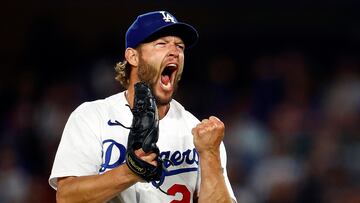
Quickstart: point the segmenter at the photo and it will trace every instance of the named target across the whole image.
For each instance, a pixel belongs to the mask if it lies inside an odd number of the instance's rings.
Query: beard
[[[162,98],[158,95],[156,93],[155,88],[157,84],[157,81],[159,81],[159,77],[161,77],[161,74],[157,68],[147,63],[143,60],[141,56],[139,57],[138,68],[138,78],[142,81],[148,84],[155,99],[158,106],[167,105],[170,103],[174,96],[177,90],[179,79],[180,81],[181,74],[178,74],[175,79],[174,86],[174,90],[171,96],[166,98]]]
[[[153,91],[153,88],[156,84],[157,79],[158,81],[158,70],[153,66],[147,63],[143,60],[141,56],[140,56],[138,64],[138,78],[142,81],[148,84],[152,91]]]

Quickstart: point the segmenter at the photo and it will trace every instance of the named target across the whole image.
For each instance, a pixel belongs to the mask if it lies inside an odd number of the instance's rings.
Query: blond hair
[[[120,82],[120,83],[123,87],[127,89],[129,85],[130,74],[131,70],[131,66],[125,59],[122,61],[117,63],[115,67],[114,66],[116,74],[115,79]]]

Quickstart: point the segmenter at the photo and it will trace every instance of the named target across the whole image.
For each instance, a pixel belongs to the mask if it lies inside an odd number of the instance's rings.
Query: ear
[[[125,58],[128,63],[132,66],[133,66],[137,67],[138,65],[138,51],[132,48],[127,48],[125,52]]]

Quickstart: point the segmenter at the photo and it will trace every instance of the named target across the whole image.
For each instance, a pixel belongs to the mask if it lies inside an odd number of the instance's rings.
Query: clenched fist
[[[194,137],[194,144],[199,154],[210,152],[212,154],[218,154],[219,152],[219,147],[222,140],[224,136],[225,127],[223,122],[215,116],[211,116],[209,119],[205,119],[200,122],[197,126],[192,129],[192,133]]]

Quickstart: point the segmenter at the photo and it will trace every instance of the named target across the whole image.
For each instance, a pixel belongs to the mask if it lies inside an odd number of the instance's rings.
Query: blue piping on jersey
[[[165,171],[164,169],[164,172],[165,176],[169,176],[176,175],[181,173],[185,173],[195,171],[199,170],[198,169],[197,167],[192,167],[194,168],[183,168],[170,171]]]

